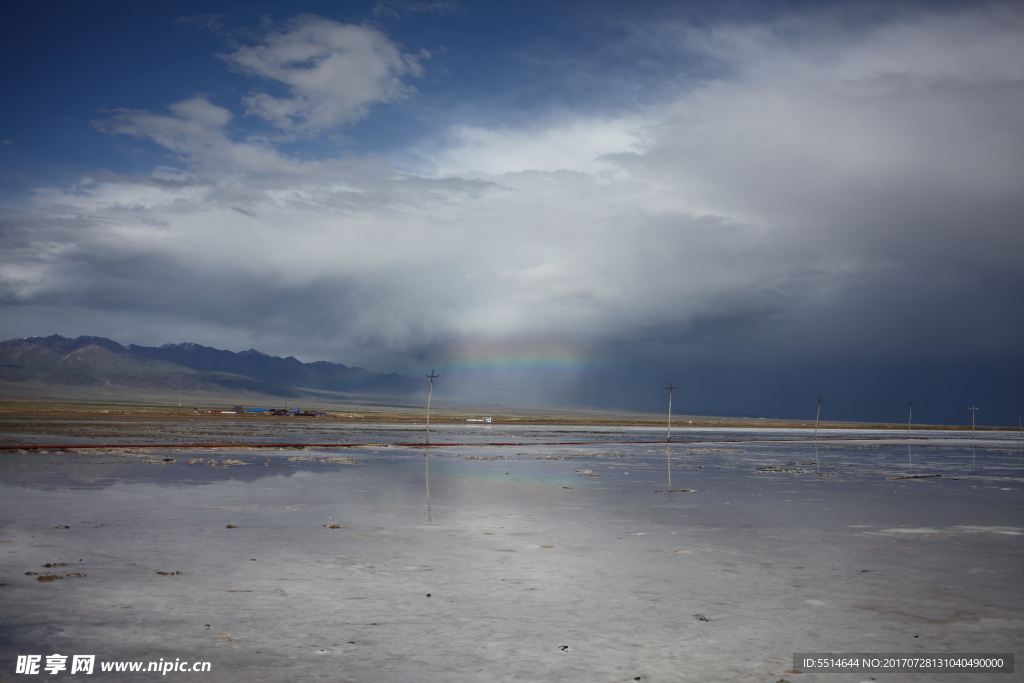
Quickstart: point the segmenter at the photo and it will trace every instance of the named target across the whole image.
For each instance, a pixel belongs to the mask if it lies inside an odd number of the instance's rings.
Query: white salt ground
[[[960,439],[914,446],[909,458],[905,443],[727,444],[728,451],[666,452],[663,444],[441,448],[430,458],[403,448],[303,452],[303,456],[352,458],[357,464],[288,461],[296,452],[234,451],[202,456],[243,460],[243,466],[190,465],[181,453],[166,467],[60,454],[5,456],[0,492],[4,525],[0,547],[5,635],[0,662],[12,679],[17,654],[95,654],[98,661],[178,659],[212,662],[210,674],[94,674],[90,680],[439,682],[518,681],[916,681],[964,681],[964,674],[792,674],[793,652],[1015,652],[1024,636],[1019,566],[1024,559],[1021,466],[1012,442],[988,439],[965,446]],[[87,575],[42,583],[25,572]],[[601,440],[610,432],[573,431],[573,440]],[[1003,674],[972,674],[969,680],[1010,680]],[[554,440],[551,434],[531,427],[531,440]],[[984,479],[998,479],[1008,491],[982,487]],[[886,480],[912,471],[934,478]],[[642,432],[621,429],[614,438],[637,438]],[[42,673],[33,680],[75,680]],[[375,440],[386,441],[388,432],[376,426]],[[161,461],[163,454],[146,453],[138,458]]]

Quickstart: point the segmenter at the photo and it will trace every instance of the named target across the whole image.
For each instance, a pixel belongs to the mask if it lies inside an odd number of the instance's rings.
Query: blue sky
[[[582,395],[579,401],[642,409],[661,405],[661,385],[674,381],[683,411],[801,417],[825,393],[837,419],[900,419],[910,398],[924,421],[959,421],[973,402],[995,421],[1014,422],[1022,397],[1022,161],[1024,154],[1024,12],[1020,3],[395,2],[220,3],[156,2],[39,3],[8,10],[3,43],[6,103],[0,118],[0,336],[96,334],[143,345],[185,341],[412,373],[431,368],[501,384]]]

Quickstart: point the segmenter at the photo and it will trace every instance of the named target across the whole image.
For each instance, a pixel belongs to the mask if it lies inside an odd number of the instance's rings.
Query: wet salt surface
[[[232,442],[239,443],[421,443],[424,438],[424,423],[392,424],[268,417],[240,419],[232,415],[221,418],[193,418],[146,420],[36,418],[0,417],[0,429],[9,444],[127,444]],[[503,424],[440,423],[431,425],[431,443],[447,443],[607,441],[663,440],[665,428],[600,426],[546,426]],[[699,441],[759,438],[769,440],[808,439],[814,430],[797,428],[742,428],[690,427],[684,424],[673,426],[672,441]],[[901,430],[840,430],[822,428],[818,433],[821,440],[860,438],[882,438],[900,440]],[[969,431],[925,430],[914,429],[911,441],[938,438],[969,444],[973,440]],[[1014,434],[977,432],[984,438],[1014,440]]]
[[[827,432],[828,443],[710,443],[713,439],[807,437],[799,430],[687,430],[673,437],[709,440],[703,444],[628,444],[621,441],[659,438],[661,431],[636,428],[467,428],[445,425],[432,432],[432,441],[516,441],[527,446],[443,447],[424,450],[394,447],[196,452],[160,450],[3,455],[0,461],[3,531],[0,537],[4,630],[2,662],[11,674],[16,654],[96,654],[98,661],[180,659],[212,662],[212,674],[169,673],[170,677],[224,681],[600,681],[871,680],[923,680],[915,674],[787,674],[793,652],[1015,652],[1024,634],[1021,591],[1024,467],[1020,441],[1007,434],[970,439],[858,442]],[[360,426],[358,440],[386,443],[412,440],[410,430]],[[155,680],[159,675],[95,672],[94,680]],[[87,575],[43,583],[25,572]],[[574,446],[535,445],[564,440],[620,442]],[[964,674],[929,674],[927,680],[963,680]]]

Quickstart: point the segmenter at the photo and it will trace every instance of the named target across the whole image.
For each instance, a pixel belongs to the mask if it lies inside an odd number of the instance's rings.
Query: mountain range
[[[233,352],[190,343],[168,344],[158,347],[123,345],[104,337],[82,336],[72,339],[56,335],[5,340],[0,343],[0,380],[8,382],[40,382],[52,385],[79,386],[107,386],[154,390],[195,391],[245,391],[284,398],[307,396],[309,390],[348,392],[368,391],[404,393],[415,389],[412,378],[394,373],[381,373],[324,361],[304,363],[293,357],[281,358],[252,350]]]

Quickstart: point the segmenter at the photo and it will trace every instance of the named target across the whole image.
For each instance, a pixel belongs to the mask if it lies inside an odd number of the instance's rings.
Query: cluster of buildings
[[[293,416],[316,417],[327,417],[328,413],[321,411],[304,411],[297,408],[291,408],[275,409],[271,408],[261,409],[246,409],[242,406],[235,406],[229,410],[204,410],[194,409],[193,413],[216,414],[244,414],[248,413],[267,414],[275,416]]]

